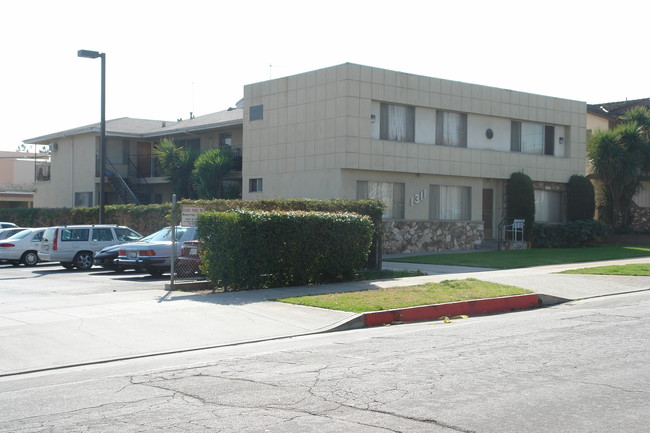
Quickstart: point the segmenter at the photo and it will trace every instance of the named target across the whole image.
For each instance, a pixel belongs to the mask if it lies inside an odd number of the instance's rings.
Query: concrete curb
[[[385,325],[395,323],[434,320],[445,316],[450,317],[461,315],[476,316],[536,308],[541,305],[540,299],[537,294],[525,294],[505,297],[448,303],[373,312],[363,313],[365,327]]]

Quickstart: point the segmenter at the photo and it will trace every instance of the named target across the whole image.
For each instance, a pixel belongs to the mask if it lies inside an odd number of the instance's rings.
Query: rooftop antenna
[[[270,64],[269,67],[269,79],[272,79],[272,66],[274,65]]]

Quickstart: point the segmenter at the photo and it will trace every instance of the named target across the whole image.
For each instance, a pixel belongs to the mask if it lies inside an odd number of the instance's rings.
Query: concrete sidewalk
[[[34,299],[29,302],[11,302],[0,305],[0,376],[112,360],[281,338],[362,326],[357,314],[272,302],[276,298],[419,284],[450,279],[473,278],[522,287],[550,297],[570,300],[650,289],[650,277],[625,277],[554,274],[562,270],[607,264],[650,263],[650,258],[549,266],[510,270],[497,270],[384,262],[384,268],[399,269],[415,267],[431,275],[407,278],[225,293],[193,293],[158,290],[134,291],[78,296],[53,296]]]

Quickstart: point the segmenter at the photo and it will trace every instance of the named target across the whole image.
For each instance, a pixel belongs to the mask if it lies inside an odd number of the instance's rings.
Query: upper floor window
[[[408,142],[415,142],[415,107],[403,106],[382,103],[380,107],[380,140],[386,140]]]
[[[249,121],[262,120],[263,118],[263,105],[257,105],[255,106],[250,106],[249,109]]]
[[[449,112],[443,111],[436,111],[436,143],[439,145],[443,145],[461,147],[467,147],[467,115],[462,113]]]
[[[430,185],[430,201],[429,218],[433,220],[454,220],[465,221],[471,219],[471,188],[462,186]]]
[[[357,199],[364,200],[368,199],[373,200],[377,200],[383,202],[385,206],[383,217],[386,219],[404,219],[405,189],[405,183],[380,182],[374,181],[357,181]]]
[[[511,126],[511,151],[533,154],[537,154],[554,155],[555,129],[553,126],[525,122],[512,121]]]
[[[232,134],[229,132],[219,133],[219,147],[231,147],[232,145]]]

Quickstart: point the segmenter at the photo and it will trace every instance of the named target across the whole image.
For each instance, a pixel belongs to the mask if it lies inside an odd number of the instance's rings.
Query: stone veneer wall
[[[482,221],[398,221],[383,221],[383,254],[395,254],[415,252],[419,252],[474,249],[480,246],[483,238],[484,230],[484,225]]]
[[[633,202],[632,209],[632,226],[636,231],[641,232],[650,232],[650,208],[640,207]]]

